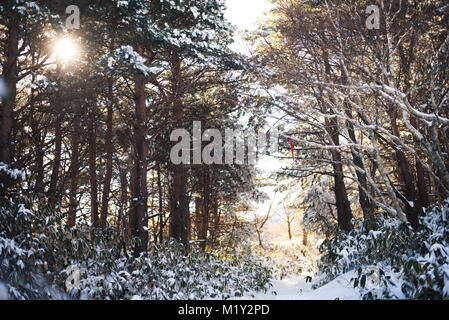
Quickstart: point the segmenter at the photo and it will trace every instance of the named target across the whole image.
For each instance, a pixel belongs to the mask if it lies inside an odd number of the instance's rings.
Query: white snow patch
[[[360,300],[361,296],[359,290],[353,287],[351,279],[356,276],[356,271],[350,271],[350,272],[343,274],[327,284],[314,290],[313,291],[311,283],[307,283],[303,277],[297,276],[288,277],[281,280],[273,280],[273,286],[267,293],[259,292],[255,292],[249,293],[242,297],[232,299],[235,300],[317,300]]]

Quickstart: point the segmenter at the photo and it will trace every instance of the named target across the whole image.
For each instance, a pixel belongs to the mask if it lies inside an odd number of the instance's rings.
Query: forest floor
[[[337,300],[361,300],[361,295],[359,289],[354,287],[352,279],[356,277],[356,272],[352,271],[348,272],[321,286],[322,280],[317,274],[318,269],[317,262],[320,258],[320,254],[318,249],[323,239],[312,236],[309,237],[309,245],[305,248],[302,242],[302,237],[298,237],[288,240],[278,235],[282,234],[282,223],[278,223],[272,222],[266,226],[264,249],[260,249],[255,241],[253,246],[261,258],[266,260],[266,264],[274,270],[276,275],[272,282],[273,286],[266,292],[247,292],[241,297],[232,298],[235,300]],[[312,281],[307,282],[305,277],[311,277]],[[280,274],[283,275],[280,280]]]
[[[249,300],[253,299],[258,300],[337,300],[360,300],[361,298],[359,291],[353,287],[351,280],[355,275],[354,270],[340,276],[323,286],[316,289],[312,289],[313,283],[307,283],[303,277],[299,276],[293,276],[287,277],[281,280],[273,280],[273,286],[267,293],[259,292],[246,294],[243,297],[235,298],[235,300]]]

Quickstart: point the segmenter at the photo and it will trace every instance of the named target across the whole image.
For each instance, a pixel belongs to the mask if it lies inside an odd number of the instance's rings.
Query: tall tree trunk
[[[217,239],[219,235],[220,222],[221,218],[221,214],[218,209],[219,205],[219,201],[216,199],[215,198],[213,205],[213,218],[214,224],[211,240],[213,246],[216,246],[218,242]]]
[[[420,207],[426,208],[430,206],[430,201],[426,179],[427,174],[423,167],[423,166],[419,160],[420,154],[419,150],[415,157],[416,177],[418,192],[418,198]],[[412,126],[419,130],[419,126],[415,117],[411,117],[410,122]],[[415,145],[419,145],[419,140],[413,135]]]
[[[36,180],[35,184],[34,191],[37,194],[44,194],[44,178],[45,174],[44,169],[44,155],[42,137],[40,133],[36,133],[36,136],[34,140],[35,146],[36,171]]]
[[[187,226],[188,220],[188,207],[186,191],[186,183],[187,181],[185,165],[183,164],[176,165],[172,164],[173,178],[171,192],[171,204],[170,227],[170,237],[179,241],[183,244],[187,245],[187,236],[188,230]],[[183,128],[183,104],[182,100],[183,92],[183,84],[181,72],[181,60],[178,54],[175,51],[172,55],[172,79],[173,105],[173,111],[175,123],[178,128]]]
[[[431,154],[433,163],[436,168],[436,171],[441,183],[438,189],[439,196],[443,198],[447,198],[449,189],[449,170],[446,164],[443,159],[442,154],[442,150],[440,146],[439,134],[438,134],[436,126],[427,127],[428,133],[431,140],[431,148],[432,152]]]
[[[119,161],[117,161],[119,167],[121,196],[120,207],[117,223],[117,229],[122,235],[124,241],[127,242],[126,222],[125,209],[127,206],[127,201],[128,195],[127,197],[128,182],[127,177],[126,170],[123,169]]]
[[[8,96],[3,99],[0,121],[0,163],[11,164],[11,134],[13,123],[13,114],[16,98],[17,74],[18,70],[17,61],[19,54],[19,19],[15,13],[11,13],[9,16],[8,34],[6,58],[3,71],[3,77],[8,88]],[[0,186],[3,185],[6,189],[9,183],[9,178],[5,175],[0,173]],[[0,187],[0,193],[4,190]]]
[[[202,215],[202,204],[201,197],[197,196],[199,197],[195,197],[195,224],[196,236],[196,240],[201,240],[201,235]],[[201,182],[201,189],[202,187],[202,180]]]
[[[422,165],[418,160],[419,159],[415,158],[416,174],[418,190],[418,196],[419,204],[421,208],[426,208],[430,206],[430,201],[426,179],[427,174]]]
[[[352,230],[353,226],[351,221],[353,217],[352,211],[350,205],[344,180],[343,166],[341,152],[336,148],[330,150],[332,158],[334,174],[334,190],[336,202],[338,226],[344,231],[348,231]],[[332,145],[336,147],[340,145],[339,136],[339,129],[337,118],[333,117],[327,117],[325,120],[325,129],[330,138]],[[329,81],[332,74],[328,53],[325,51],[323,54],[323,59],[325,66],[325,81]],[[324,102],[322,98],[323,93],[320,93],[318,99],[322,104],[323,113],[333,115],[334,113],[331,105],[326,107],[327,103]],[[328,97],[332,100],[333,100],[333,97]]]
[[[351,221],[353,217],[352,212],[349,201],[344,180],[343,166],[342,161],[341,153],[336,149],[332,149],[331,152],[333,164],[334,174],[334,190],[336,202],[337,216],[338,224],[341,229],[345,231],[349,231],[352,230],[353,226]],[[326,129],[330,136],[334,146],[339,146],[339,137],[338,126],[337,122],[334,117],[333,119],[326,119]]]
[[[134,163],[134,159],[135,155],[132,158],[132,165],[130,165],[131,169],[129,187],[130,192],[131,196],[129,200],[128,211],[128,226],[129,226],[127,235],[131,240],[134,236],[136,227],[135,215],[134,200],[137,196],[136,191],[136,168]],[[136,153],[135,148],[134,146],[133,148],[133,156]]]
[[[186,192],[186,174],[185,170],[184,165],[180,164],[180,165],[172,165],[173,177],[173,182],[171,196],[171,204],[170,227],[170,237],[175,239],[179,241],[184,244],[187,244],[187,227]]]
[[[148,236],[148,229],[147,200],[148,196],[147,191],[147,166],[148,148],[146,140],[146,126],[147,114],[146,107],[145,86],[146,82],[144,77],[141,75],[137,75],[135,80],[136,102],[136,118],[135,141],[135,182],[133,211],[135,224],[133,231],[133,236],[138,238],[138,242],[135,247],[134,252],[136,257],[147,250]]]
[[[127,171],[122,168],[120,161],[117,161],[117,164],[119,172],[121,191],[121,196],[120,205],[117,223],[117,230],[121,236],[121,244],[120,244],[122,248],[126,258],[128,258],[128,255],[126,245],[128,242],[127,230],[126,225],[125,209],[127,202],[127,190],[128,186],[127,175]]]
[[[71,227],[75,226],[76,220],[76,214],[78,205],[77,196],[78,185],[79,163],[79,156],[80,134],[80,121],[79,117],[75,114],[74,121],[74,126],[72,134],[72,153],[70,173],[70,188],[69,211],[67,225]]]
[[[163,223],[163,202],[162,193],[161,176],[161,172],[160,165],[158,165],[157,170],[157,185],[158,191],[159,217],[159,224],[158,222],[159,228],[158,232],[159,238],[159,243],[163,243],[163,232],[164,228]]]
[[[406,217],[414,229],[418,228],[419,224],[419,215],[421,212],[421,208],[418,206],[415,188],[414,180],[410,172],[409,168],[409,164],[404,152],[397,148],[395,153],[401,175],[402,181],[405,186],[405,196],[407,201],[404,201]],[[393,134],[398,137],[400,137],[400,133],[399,128],[397,124],[397,110],[395,106],[390,109],[390,122],[392,129]]]
[[[61,166],[62,139],[62,118],[59,114],[61,113],[59,111],[55,121],[55,133],[54,146],[55,144],[54,156],[50,181],[48,192],[49,202],[50,206],[54,208],[59,198],[58,186],[60,166]]]
[[[375,205],[370,199],[367,192],[368,188],[367,179],[367,168],[365,168],[361,153],[358,148],[351,148],[351,152],[354,164],[357,167],[356,172],[358,183],[359,199],[359,203],[362,209],[364,217],[364,224],[367,231],[373,230],[376,228],[374,215]],[[348,135],[353,144],[357,144],[357,141],[353,124],[349,121],[347,121],[346,124],[348,132]],[[345,108],[347,116],[353,120],[352,111],[349,105],[345,103]]]
[[[404,84],[403,92],[409,92],[411,87],[410,78],[411,80],[410,74],[412,70],[412,64],[415,63],[416,57],[416,52],[415,47],[417,39],[416,35],[411,35],[411,39],[407,54],[404,47],[404,43],[399,44],[399,56],[401,60],[400,67],[401,73],[403,74]],[[420,152],[417,150],[415,158],[416,177],[417,187],[418,193],[417,204],[419,208],[428,207],[430,204],[425,178],[425,171],[420,161],[419,162]],[[410,123],[413,127],[419,131],[419,126],[418,122],[415,117],[411,117]],[[413,140],[416,146],[417,146],[421,143],[414,134],[413,136]],[[397,124],[395,126],[397,129]],[[422,211],[419,213],[423,213]]]
[[[35,99],[36,89],[32,88],[31,89],[30,114],[30,124],[32,132],[32,142],[34,146],[35,167],[36,175],[34,190],[34,193],[39,195],[44,193],[44,156],[42,136],[39,126],[39,122],[37,118],[37,113],[35,105]],[[33,74],[31,80],[33,84],[35,81],[35,75]],[[35,63],[33,55],[33,64]]]
[[[91,224],[92,228],[98,228],[99,224],[98,201],[98,187],[97,183],[96,162],[96,118],[94,110],[91,110],[89,117],[88,124],[88,134],[89,140],[88,145],[89,151],[89,168],[90,182],[91,220]]]
[[[58,188],[59,174],[61,163],[62,141],[62,135],[63,109],[61,105],[62,101],[60,93],[62,90],[61,71],[61,67],[58,61],[57,64],[57,70],[56,70],[58,82],[58,88],[52,101],[53,107],[53,111],[56,116],[54,127],[54,135],[55,133],[54,144],[55,148],[54,153],[54,157],[52,166],[52,170],[48,192],[49,203],[52,208],[54,208],[59,199],[59,192]]]
[[[209,208],[210,201],[210,197],[209,193],[210,189],[210,180],[209,169],[207,166],[203,166],[203,172],[202,177],[203,181],[202,186],[203,187],[202,192],[202,208],[201,231],[200,236],[202,241],[200,247],[202,250],[206,250],[207,241],[207,237],[209,226],[209,218],[210,206]]]
[[[108,89],[109,99],[107,107],[107,128],[105,141],[106,153],[106,169],[102,200],[101,209],[101,227],[105,228],[107,224],[108,210],[109,198],[111,186],[112,172],[113,160],[112,162],[113,152],[113,147],[112,143],[113,133],[113,100],[112,102],[113,94],[113,84],[112,79],[108,79]]]

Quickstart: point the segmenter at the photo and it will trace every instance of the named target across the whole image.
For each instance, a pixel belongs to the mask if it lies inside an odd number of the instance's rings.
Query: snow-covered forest
[[[79,299],[85,300],[372,299],[449,299],[449,5],[447,0],[247,0],[205,0],[53,1],[1,0],[0,13],[0,299],[16,300]],[[259,4],[265,10],[245,29],[233,24],[239,11],[250,10],[241,19],[253,17]]]

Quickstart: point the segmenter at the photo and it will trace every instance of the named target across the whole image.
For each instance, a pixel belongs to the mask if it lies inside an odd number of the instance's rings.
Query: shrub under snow
[[[428,211],[425,216],[420,218],[421,228],[416,232],[412,230],[410,226],[395,219],[382,218],[379,222],[378,230],[365,233],[361,223],[349,234],[338,232],[334,237],[323,242],[321,249],[324,255],[319,262],[320,271],[327,275],[327,280],[331,279],[350,270],[357,270],[358,276],[353,279],[355,287],[360,287],[365,299],[381,298],[420,299],[449,299],[449,199],[444,202],[444,208],[435,207]]]
[[[172,241],[159,245],[151,245],[148,253],[137,258],[125,258],[120,245],[122,240],[117,232],[111,228],[104,230],[91,231],[88,226],[80,225],[74,228],[68,228],[63,224],[62,215],[39,203],[39,199],[0,197],[0,281],[6,285],[9,299],[65,299],[69,298],[84,299],[192,299],[213,298],[224,299],[242,295],[247,291],[266,291],[271,285],[271,270],[263,266],[259,260],[253,256],[231,257],[219,252],[208,253],[192,250],[186,254],[182,246]]]
[[[124,257],[110,261],[107,267],[104,260],[91,260],[79,266],[81,270],[81,281],[78,289],[73,289],[71,293],[75,298],[88,299],[155,299],[160,300],[171,299],[200,299],[211,298],[226,299],[237,296],[242,296],[244,292],[252,290],[259,291],[266,291],[270,285],[271,271],[253,258],[237,259],[218,252],[206,253],[196,250],[191,251],[185,256],[183,246],[173,241],[169,241],[161,245],[153,245],[148,253],[136,258],[125,259]]]

